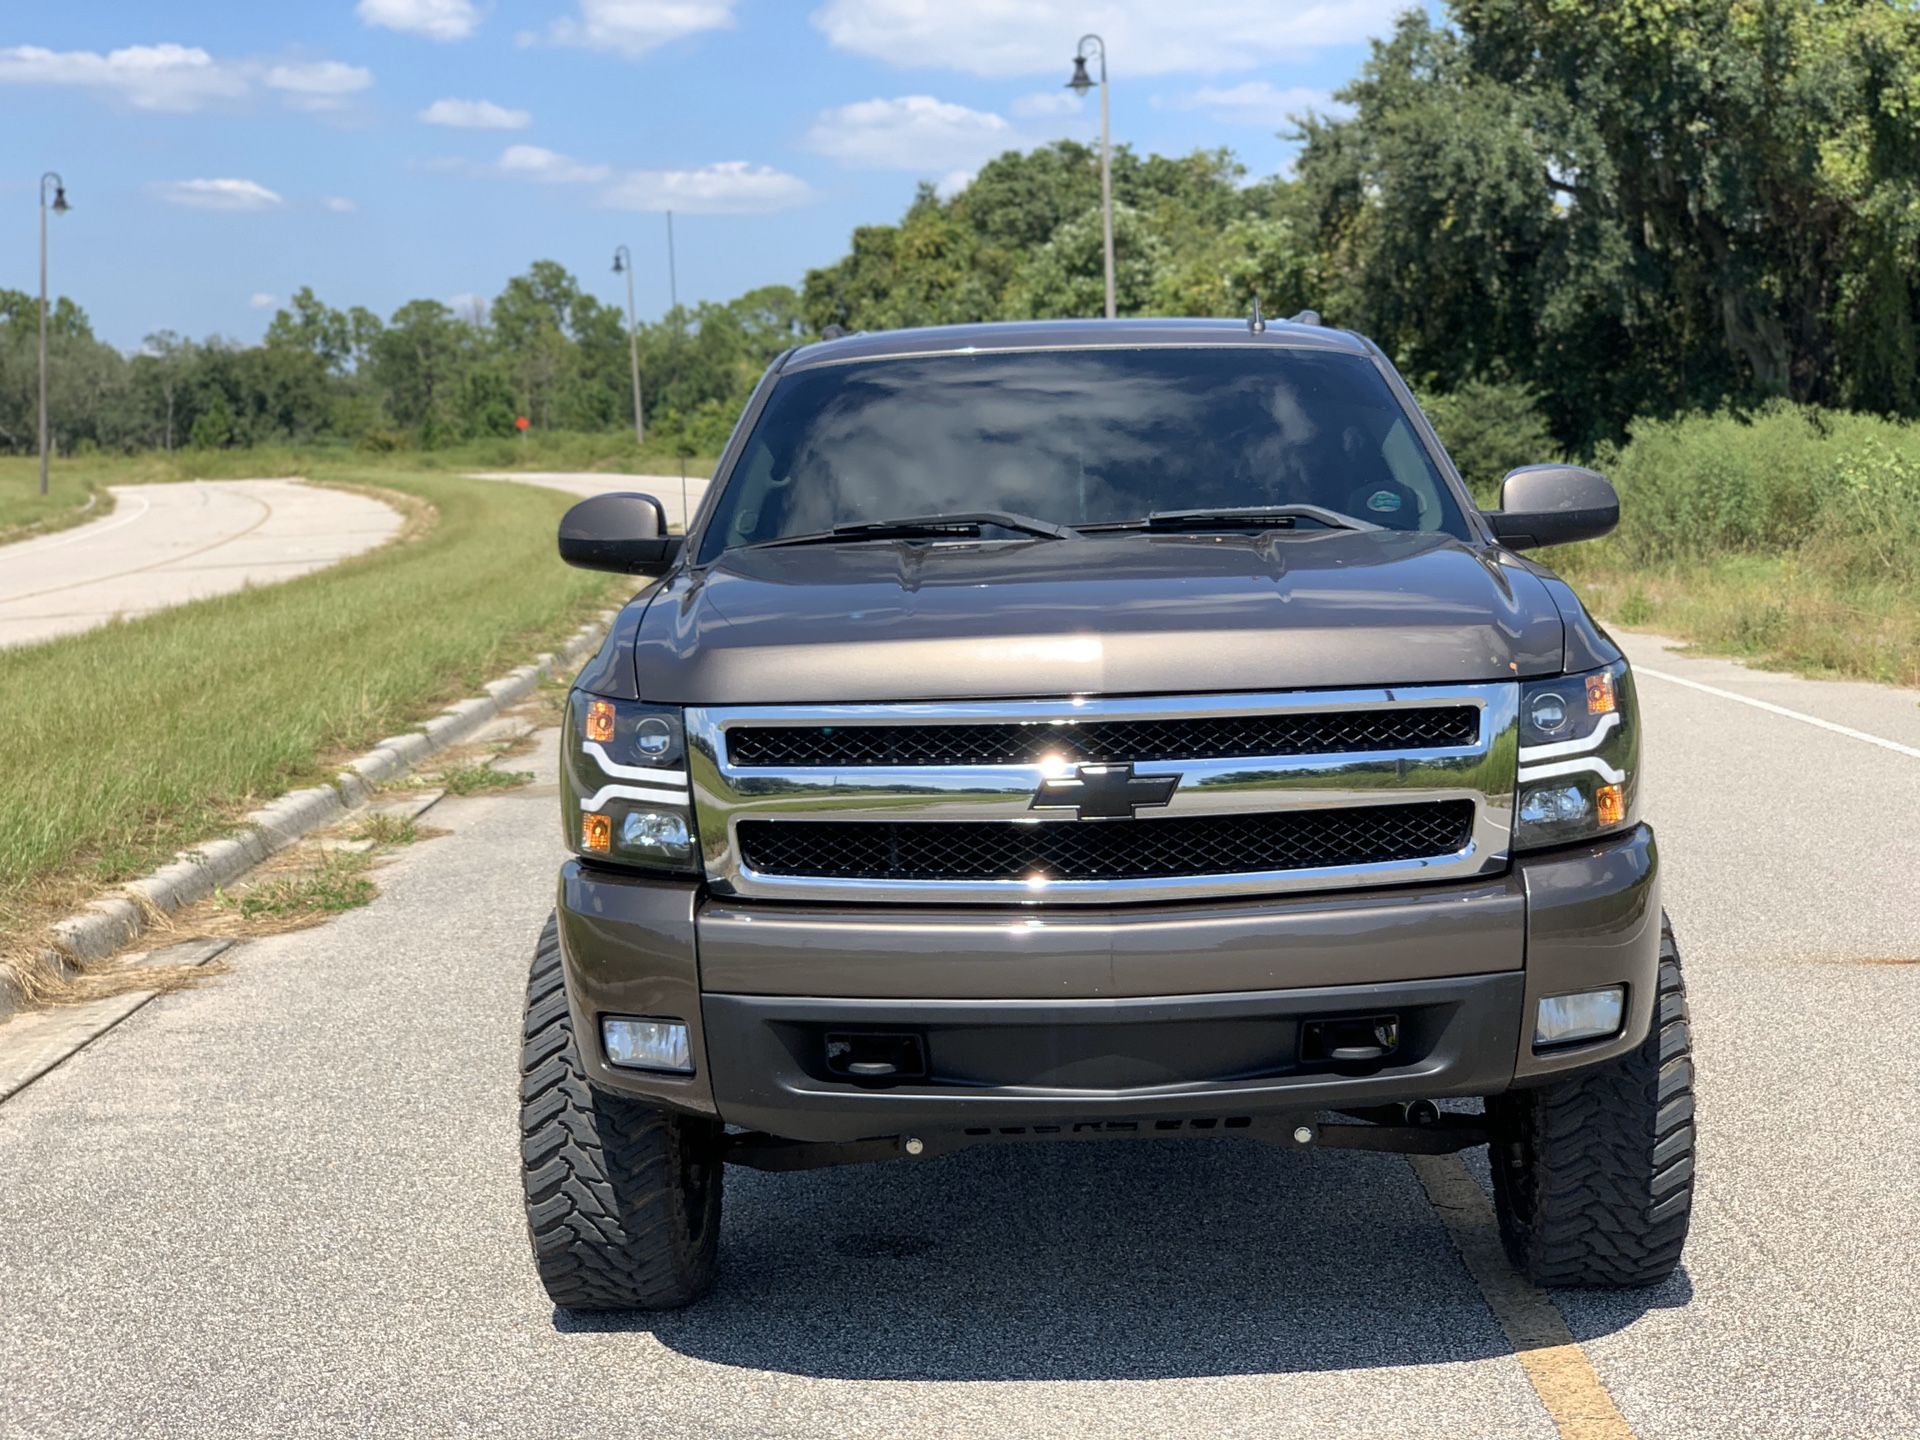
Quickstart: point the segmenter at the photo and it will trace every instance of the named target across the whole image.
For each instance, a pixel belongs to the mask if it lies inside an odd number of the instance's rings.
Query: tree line
[[[1453,0],[1446,25],[1411,10],[1323,114],[1298,118],[1293,172],[1254,180],[1225,148],[1169,158],[1118,147],[1113,160],[1118,305],[1123,314],[1246,315],[1256,295],[1270,316],[1307,308],[1374,337],[1437,409],[1498,448],[1515,437],[1581,454],[1621,436],[1634,418],[1761,403],[1773,397],[1894,416],[1920,415],[1920,7],[1911,0],[1672,0],[1656,5],[1571,5],[1562,0]],[[552,261],[539,262],[475,314],[414,300],[383,321],[363,309],[333,310],[303,289],[255,347],[157,334],[129,358],[94,340],[79,309],[63,299],[53,312],[58,443],[121,448],[333,439],[379,448],[510,433],[515,415],[563,429],[609,430],[632,424],[623,318]],[[1098,152],[1064,141],[992,160],[955,196],[922,187],[897,223],[856,228],[846,255],[803,281],[681,311],[639,331],[646,406],[662,440],[685,453],[714,453],[760,369],[784,347],[822,331],[1101,313],[1102,271]],[[0,290],[0,448],[32,448],[32,300]]]
[[[515,435],[519,417],[544,430],[614,431],[634,424],[628,340],[622,312],[585,292],[562,264],[541,260],[508,282],[498,297],[461,313],[437,300],[410,300],[385,320],[359,305],[340,311],[303,287],[271,320],[259,345],[157,332],[129,357],[94,336],[85,312],[64,297],[51,309],[49,327],[51,424],[59,451],[218,448],[264,444],[346,443],[372,450],[435,447],[479,438]],[[685,308],[637,330],[649,440],[669,452],[712,455],[723,442],[744,394],[772,358],[799,338],[799,297],[790,287],[769,286],[730,302]],[[0,290],[0,450],[29,451],[36,446],[37,301],[18,291]]]

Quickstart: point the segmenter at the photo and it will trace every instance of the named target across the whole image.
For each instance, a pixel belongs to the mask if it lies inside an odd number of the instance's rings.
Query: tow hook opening
[[[1400,1016],[1392,1013],[1309,1020],[1302,1025],[1299,1055],[1303,1063],[1374,1067],[1385,1064],[1400,1048],[1401,1036]]]
[[[836,1077],[868,1085],[885,1085],[927,1078],[928,1072],[924,1039],[918,1033],[834,1031],[824,1036],[825,1065],[828,1073]]]

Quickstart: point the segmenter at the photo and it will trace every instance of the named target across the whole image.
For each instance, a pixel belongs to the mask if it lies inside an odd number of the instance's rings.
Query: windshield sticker
[[[1394,492],[1385,489],[1374,492],[1369,498],[1366,503],[1368,509],[1375,512],[1387,513],[1400,511],[1403,504],[1402,498]]]

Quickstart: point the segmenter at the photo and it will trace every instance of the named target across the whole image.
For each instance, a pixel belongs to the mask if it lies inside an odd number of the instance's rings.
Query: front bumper
[[[705,899],[697,885],[640,880],[568,863],[561,875],[559,909],[569,993],[585,1068],[593,1084],[793,1140],[845,1140],[907,1132],[1128,1120],[1289,1114],[1418,1099],[1492,1094],[1617,1057],[1645,1038],[1654,1001],[1659,931],[1657,860],[1651,831],[1641,826],[1600,843],[1522,859],[1495,881],[1310,897],[1073,912],[739,904]],[[690,1026],[696,1073],[678,1078],[613,1068],[598,1047],[598,1018],[605,1013],[680,1018]],[[1626,1023],[1614,1037],[1536,1055],[1530,1037],[1541,996],[1614,984],[1628,987]],[[846,1030],[908,1032],[924,1037],[928,1076],[883,1087],[827,1073],[823,1036]],[[1371,1068],[1310,1062],[1299,1049],[1303,1026],[1313,1019],[1388,1012],[1401,1016],[1404,1040],[1393,1056]]]

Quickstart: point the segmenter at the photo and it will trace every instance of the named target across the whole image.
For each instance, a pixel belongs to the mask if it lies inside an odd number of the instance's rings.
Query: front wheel
[[[716,1272],[723,1170],[720,1126],[591,1088],[582,1073],[564,985],[557,920],[550,916],[534,953],[525,1014],[521,1100],[523,1177],[530,1238],[539,1277],[555,1306],[582,1311],[672,1309],[688,1304],[710,1288]]]
[[[1642,1287],[1664,1281],[1677,1269],[1689,1225],[1694,1173],[1694,1099],[1688,1011],[1679,955],[1668,923],[1663,915],[1655,1014],[1647,1038],[1636,1050],[1603,1066],[1534,1088],[1519,1090],[1488,1100],[1495,1206],[1502,1238],[1513,1264],[1534,1284],[1551,1287]]]

